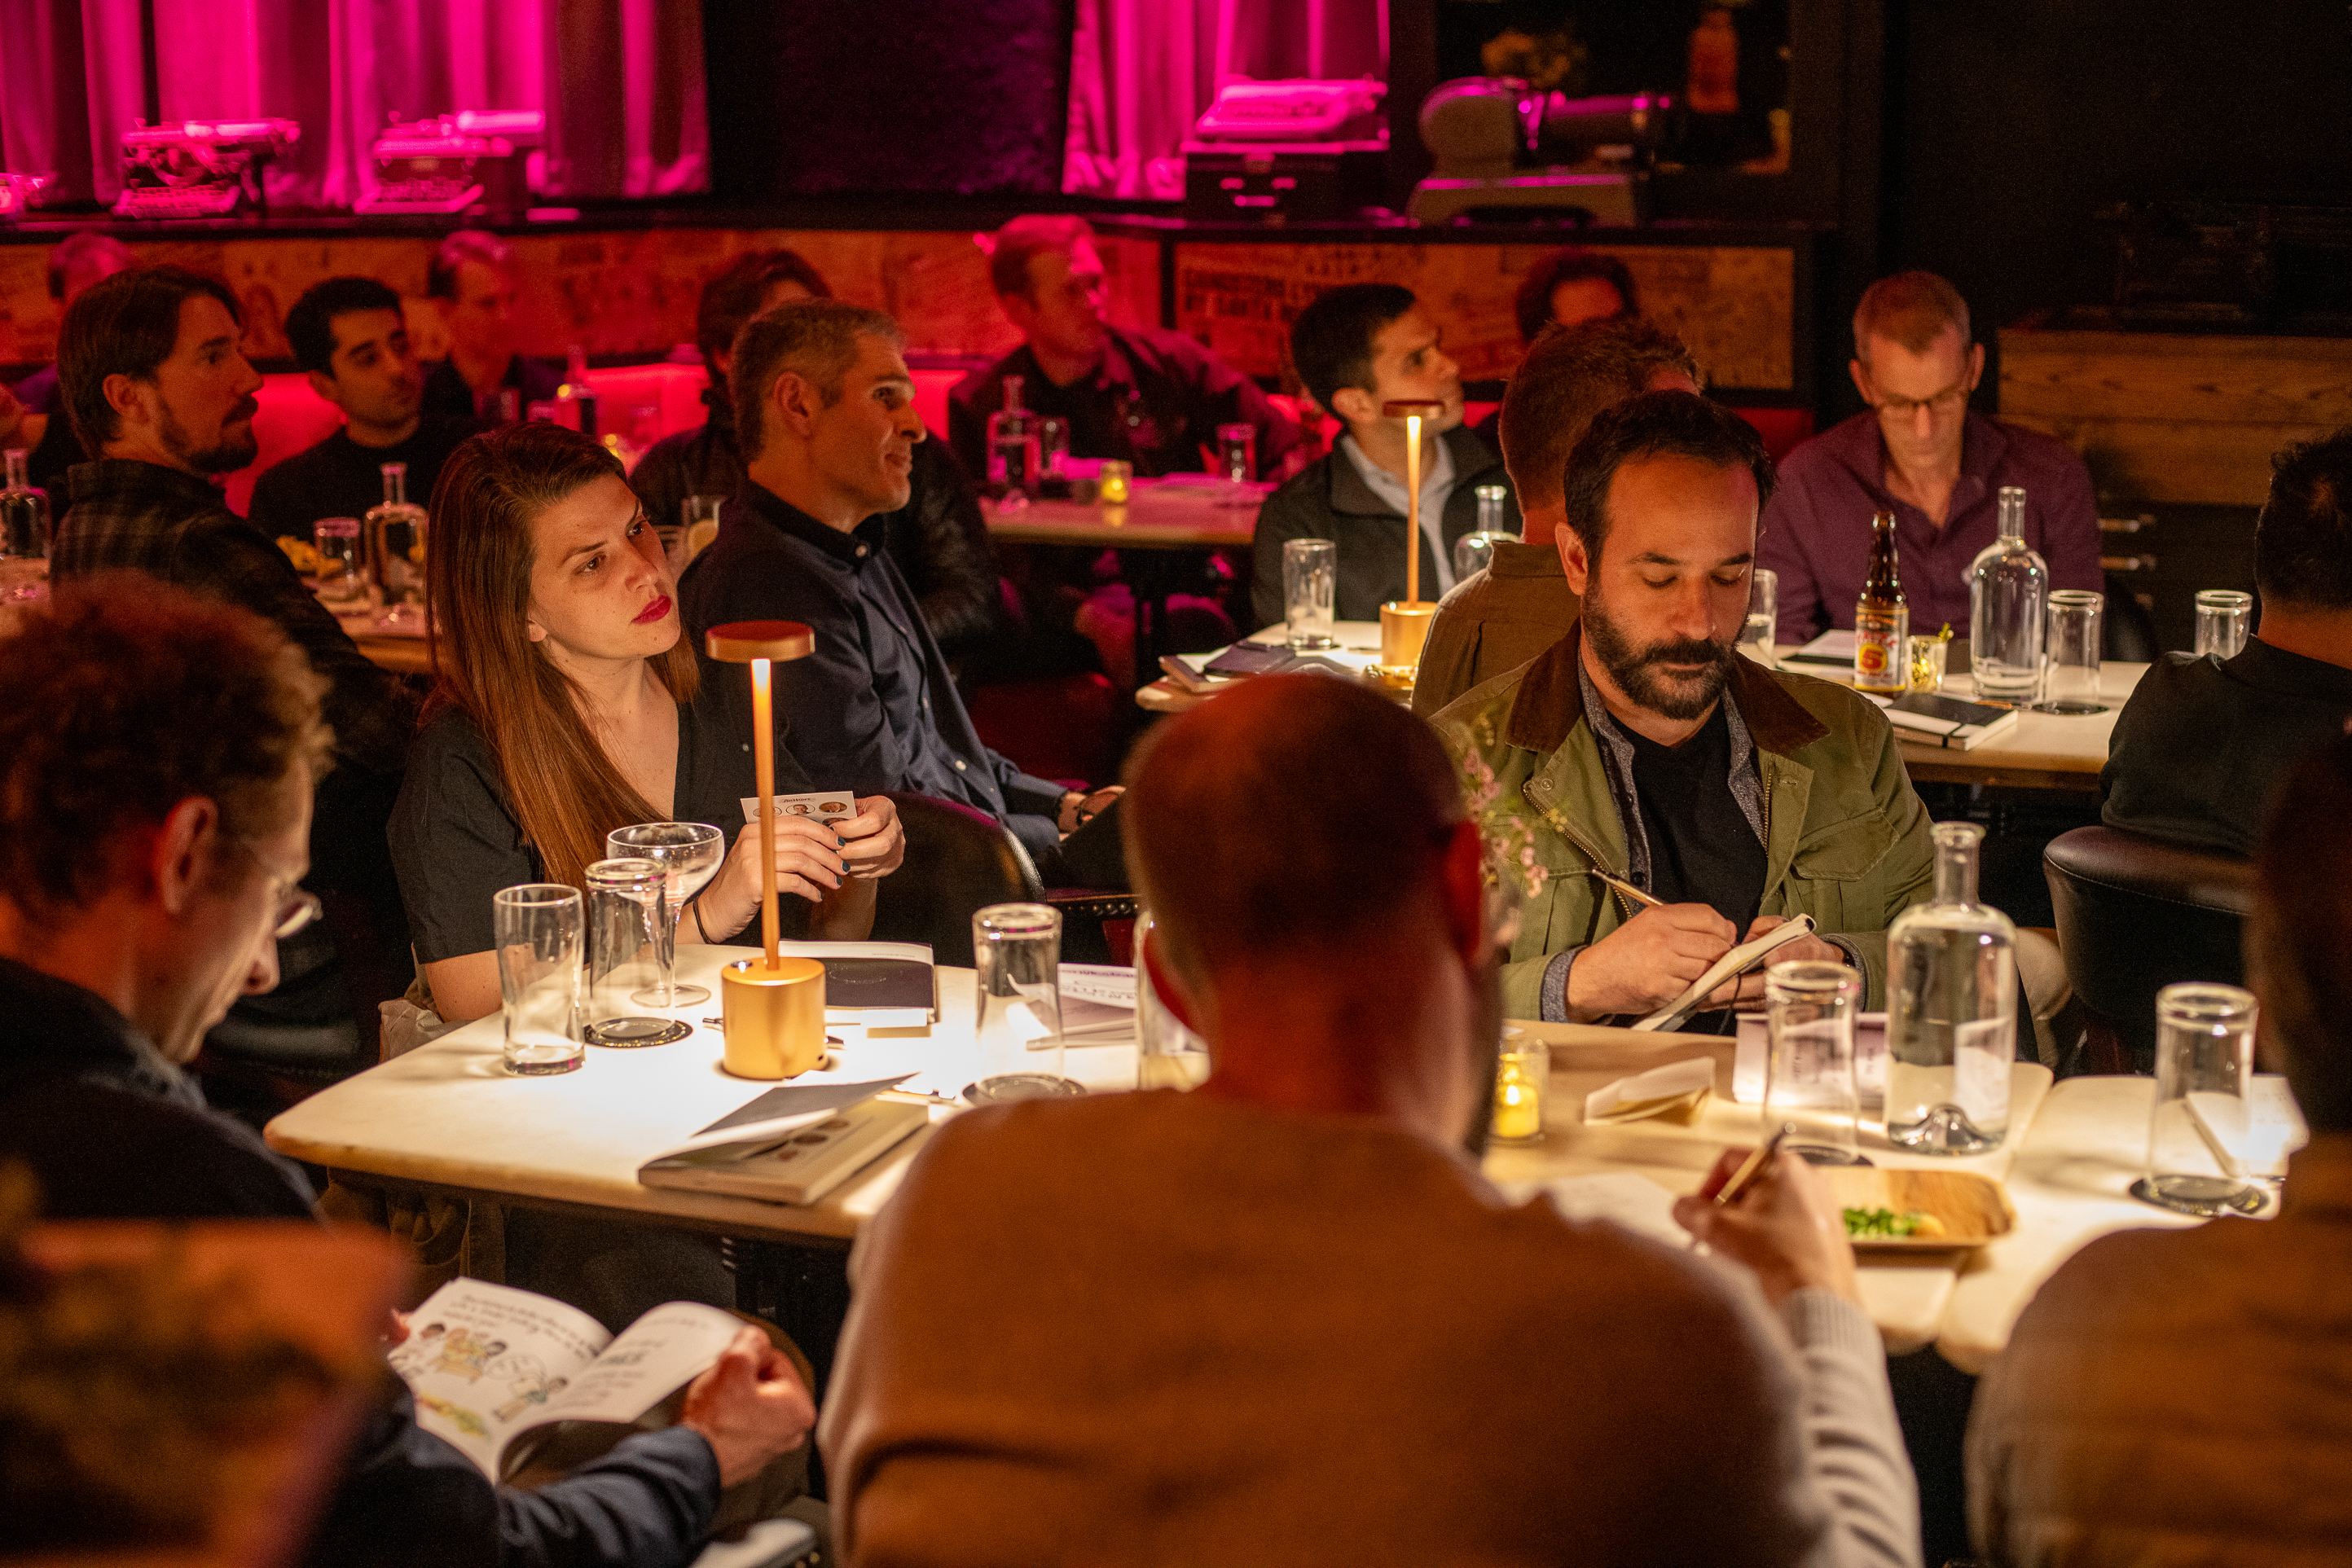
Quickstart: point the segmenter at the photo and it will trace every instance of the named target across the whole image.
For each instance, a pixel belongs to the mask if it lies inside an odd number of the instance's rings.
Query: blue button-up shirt
[[[1060,839],[1054,821],[1064,789],[1055,782],[1026,774],[981,741],[942,656],[903,578],[883,547],[881,518],[868,518],[849,533],[830,528],[749,480],[723,509],[717,538],[689,565],[679,588],[682,612],[698,650],[710,626],[748,620],[791,620],[807,624],[815,635],[813,655],[774,666],[773,691],[777,737],[819,787],[872,794],[892,789],[952,800],[1000,818],[1034,852],[1052,849]],[[748,684],[740,666],[705,663],[703,701],[718,705],[748,730]]]

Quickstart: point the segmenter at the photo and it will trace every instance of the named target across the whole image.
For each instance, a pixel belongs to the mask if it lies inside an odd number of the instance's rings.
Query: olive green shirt
[[[1769,671],[1741,656],[1727,689],[1752,737],[1762,795],[1767,870],[1760,915],[1808,915],[1864,960],[1867,1009],[1884,1006],[1886,927],[1901,910],[1931,895],[1934,859],[1928,815],[1907,778],[1890,725],[1873,705],[1846,687],[1800,674]],[[1583,708],[1579,626],[1522,668],[1471,690],[1435,716],[1433,726],[1461,767],[1472,812],[1491,841],[1522,872],[1528,893],[1522,927],[1503,969],[1506,1011],[1511,1017],[1545,1018],[1545,977],[1556,956],[1580,950],[1612,934],[1636,912],[1631,901],[1585,873],[1594,866],[1622,878],[1631,867],[1625,818]]]
[[[1412,706],[1415,715],[1429,718],[1474,687],[1518,667],[1549,648],[1577,620],[1580,602],[1567,585],[1560,556],[1556,547],[1497,540],[1490,566],[1458,584],[1441,600],[1420,660]]]

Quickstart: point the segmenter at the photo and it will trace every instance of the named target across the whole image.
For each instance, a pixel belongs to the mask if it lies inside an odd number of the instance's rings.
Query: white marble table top
[[[721,1031],[699,1020],[719,1016],[717,996],[673,1015],[697,1026],[691,1037],[670,1045],[635,1050],[591,1048],[580,1071],[546,1077],[516,1077],[503,1069],[501,1017],[496,1013],[310,1097],[269,1123],[266,1136],[279,1152],[337,1170],[485,1194],[621,1209],[750,1237],[849,1239],[887,1197],[927,1133],[906,1141],[814,1205],[803,1207],[644,1186],[635,1178],[639,1166],[776,1084],[730,1076],[720,1067]],[[973,1025],[976,977],[971,969],[939,969],[940,1023],[926,1029],[861,1031],[835,1026],[836,1064],[793,1082],[861,1081],[918,1071],[907,1088],[952,1096],[978,1072]],[[1133,1088],[1136,1054],[1131,1044],[1070,1049],[1066,1071],[1091,1089]],[[719,966],[744,955],[743,948],[680,945],[679,977],[717,990]],[[951,1113],[948,1104],[934,1103],[934,1120]]]
[[[1733,1040],[1727,1038],[1660,1034],[1587,1026],[1518,1023],[1551,1042],[1551,1095],[1545,1108],[1546,1141],[1541,1145],[1493,1149],[1485,1163],[1489,1177],[1507,1186],[1614,1170],[1638,1172],[1675,1195],[1696,1190],[1724,1147],[1753,1145],[1759,1133],[1759,1108],[1732,1100]],[[1863,1253],[1860,1279],[1864,1306],[1895,1354],[1936,1343],[1968,1252]],[[1715,1092],[1696,1124],[1688,1127],[1654,1120],[1587,1127],[1581,1119],[1585,1095],[1619,1077],[1699,1055],[1716,1061]],[[1910,1154],[1888,1145],[1876,1123],[1864,1123],[1860,1140],[1861,1152],[1879,1166],[1965,1170],[2002,1180],[2051,1084],[2050,1071],[2035,1063],[2012,1067],[2011,1129],[2002,1148],[1983,1155],[1944,1159]]]

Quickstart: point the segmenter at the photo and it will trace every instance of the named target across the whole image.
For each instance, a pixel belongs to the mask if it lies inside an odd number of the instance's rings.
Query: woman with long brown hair
[[[739,821],[741,800],[756,795],[749,734],[726,733],[709,706],[697,709],[698,660],[681,634],[673,575],[618,462],[589,436],[537,421],[471,437],[446,462],[434,493],[426,580],[438,678],[391,823],[393,854],[436,1012],[453,1022],[486,1015],[500,1006],[490,899],[499,888],[541,880],[580,885],[612,830],[647,821]],[[824,825],[792,816],[778,821],[776,863],[789,924],[824,938],[861,938],[872,929],[877,879],[898,868],[905,843],[889,800],[868,797],[855,818]],[[680,919],[685,938],[724,942],[751,922],[758,912],[757,831],[743,829],[721,870]],[[775,758],[780,793],[817,788],[781,747]]]

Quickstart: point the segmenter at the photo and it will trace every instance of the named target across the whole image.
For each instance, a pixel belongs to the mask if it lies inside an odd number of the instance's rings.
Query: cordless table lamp
[[[1416,671],[1437,605],[1419,597],[1421,434],[1423,419],[1442,415],[1445,406],[1439,400],[1392,400],[1382,404],[1384,417],[1402,418],[1406,424],[1408,509],[1406,596],[1403,601],[1385,602],[1381,606],[1382,674],[1392,680],[1410,682]]]
[[[774,752],[771,681],[773,663],[807,657],[814,652],[814,634],[806,624],[781,621],[739,622],[709,629],[705,646],[712,660],[751,665],[755,782],[759,804],[762,957],[727,964],[721,971],[725,1066],[736,1075],[766,1080],[795,1076],[822,1063],[824,1042],[824,967],[814,959],[784,957],[779,954],[779,892],[775,881]]]

